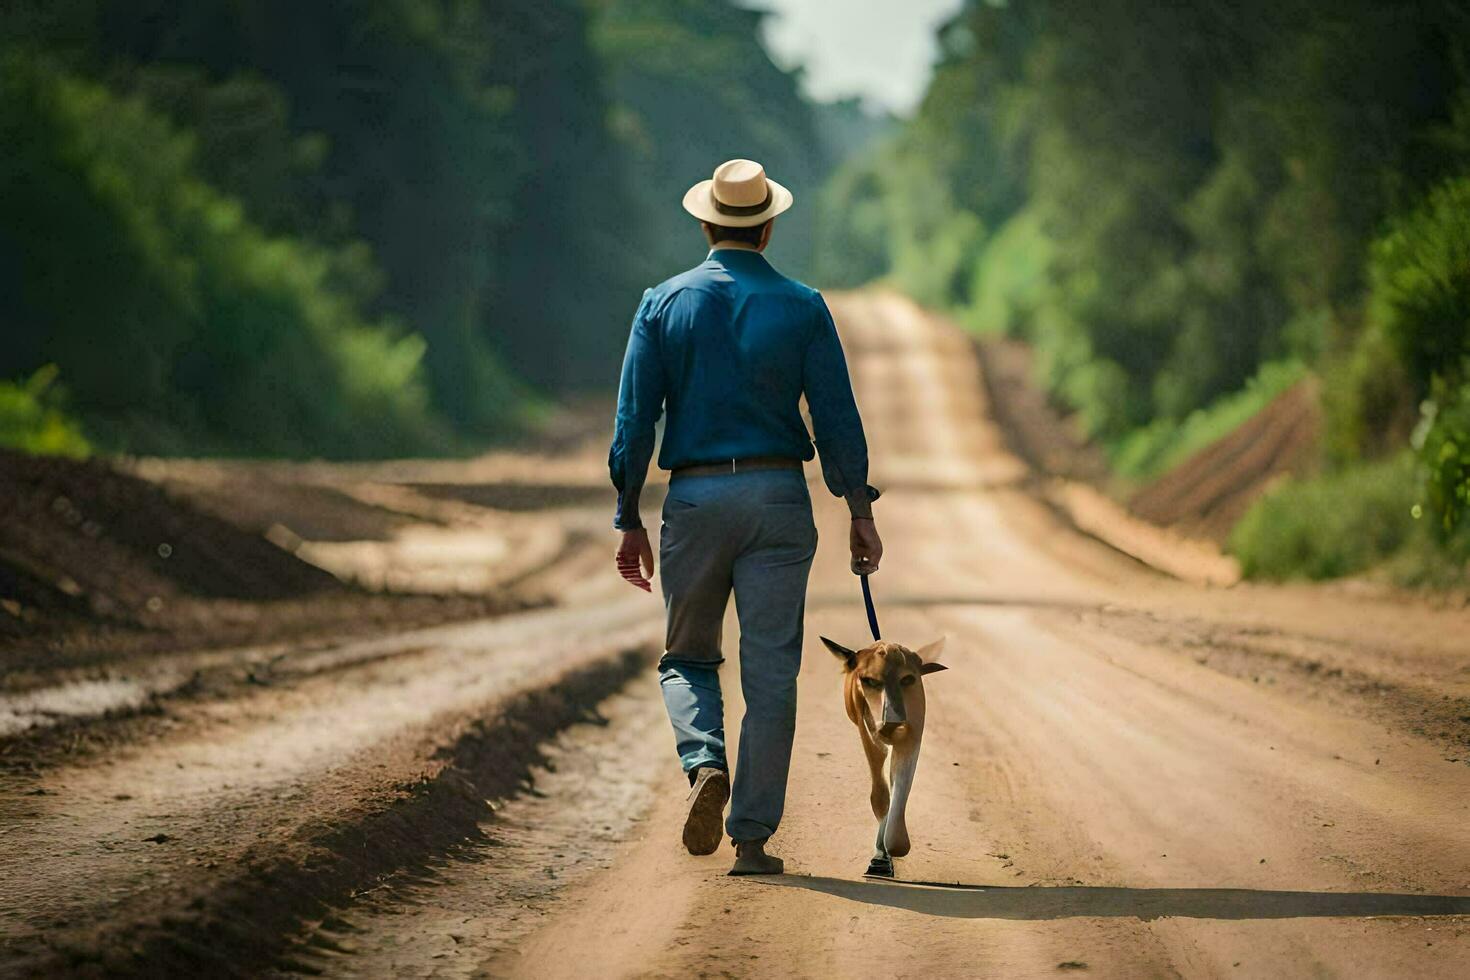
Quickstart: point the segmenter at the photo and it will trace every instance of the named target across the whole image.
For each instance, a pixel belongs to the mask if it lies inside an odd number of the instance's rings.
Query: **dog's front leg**
[[[883,823],[885,835],[883,845],[891,855],[900,857],[908,855],[911,846],[906,821],[906,806],[912,787],[918,761],[922,732],[914,732],[908,740],[893,749],[890,767],[892,783],[891,802]]]
[[[865,873],[865,876],[894,878],[894,868],[891,856],[885,844],[885,834],[887,819],[885,815],[878,823],[874,854]]]

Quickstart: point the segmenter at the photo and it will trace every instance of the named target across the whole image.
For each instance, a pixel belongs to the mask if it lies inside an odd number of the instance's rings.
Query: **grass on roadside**
[[[1462,533],[1444,544],[1435,541],[1427,519],[1417,518],[1412,505],[1418,495],[1414,455],[1407,451],[1391,458],[1358,465],[1307,479],[1289,480],[1258,501],[1232,531],[1229,545],[1247,578],[1278,580],[1292,578],[1328,579],[1376,570],[1397,585],[1448,587],[1465,584],[1470,535]]]
[[[1303,378],[1307,371],[1300,362],[1288,360],[1265,363],[1243,389],[1225,396],[1179,420],[1160,419],[1129,433],[1109,447],[1109,458],[1115,473],[1127,480],[1144,482],[1161,476],[1196,453],[1223,438],[1248,421],[1277,397]]]

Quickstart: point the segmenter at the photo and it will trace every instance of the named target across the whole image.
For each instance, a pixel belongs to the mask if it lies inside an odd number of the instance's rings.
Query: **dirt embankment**
[[[525,603],[493,595],[401,595],[371,592],[351,585],[274,543],[250,525],[249,514],[264,507],[321,536],[382,536],[406,519],[382,509],[359,504],[323,487],[276,487],[272,494],[249,484],[213,494],[222,505],[216,510],[100,460],[80,462],[0,451],[0,594],[0,667],[12,682],[31,672],[98,664],[121,656],[194,648],[259,644],[322,634],[362,633],[493,614]],[[239,523],[224,518],[233,511],[245,515]]]
[[[1301,475],[1312,465],[1322,422],[1316,381],[1307,378],[1285,391],[1239,428],[1207,447],[1130,496],[1127,505],[1136,515],[1166,527],[1174,527],[1189,535],[1223,543],[1254,501],[1285,475]]]
[[[1142,487],[1126,486],[1112,476],[1102,451],[1084,439],[1033,380],[1031,351],[1022,342],[990,337],[977,344],[994,413],[1012,449],[1042,475],[1083,485],[1116,502],[1128,515],[1180,538],[1220,546],[1253,502],[1282,477],[1307,471],[1314,461],[1321,420],[1315,381],[1307,379],[1285,391],[1243,425]],[[1057,494],[1066,510],[1081,494],[1074,488]],[[1107,508],[1099,499],[1085,501],[1082,509],[1099,513]],[[1132,528],[1130,536],[1147,536],[1146,529]]]
[[[1081,436],[1072,421],[1059,412],[1033,378],[1033,356],[1028,346],[1018,341],[992,336],[975,342],[982,368],[982,377],[992,414],[1005,436],[1010,449],[1038,472],[1099,486],[1105,485],[1111,475],[1102,451]]]

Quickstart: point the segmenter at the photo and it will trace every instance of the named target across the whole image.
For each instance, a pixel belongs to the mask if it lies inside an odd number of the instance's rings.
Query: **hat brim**
[[[776,181],[766,178],[772,200],[765,209],[754,214],[737,216],[722,213],[718,210],[713,194],[713,179],[707,179],[694,184],[685,194],[682,203],[685,210],[699,220],[726,227],[751,227],[762,224],[789,209],[795,201],[790,191]]]

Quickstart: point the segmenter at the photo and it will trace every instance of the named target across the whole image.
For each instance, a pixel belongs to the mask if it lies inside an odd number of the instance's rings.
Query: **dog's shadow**
[[[1135,918],[1149,920],[1170,916],[1209,919],[1240,920],[1312,917],[1425,916],[1470,915],[1470,897],[1395,893],[1283,891],[1231,888],[1144,888],[1076,886],[1024,887],[842,879],[818,876],[785,875],[758,879],[763,884],[813,891],[864,904],[895,908],[932,916],[1024,920],[1048,920],[1075,917]]]

